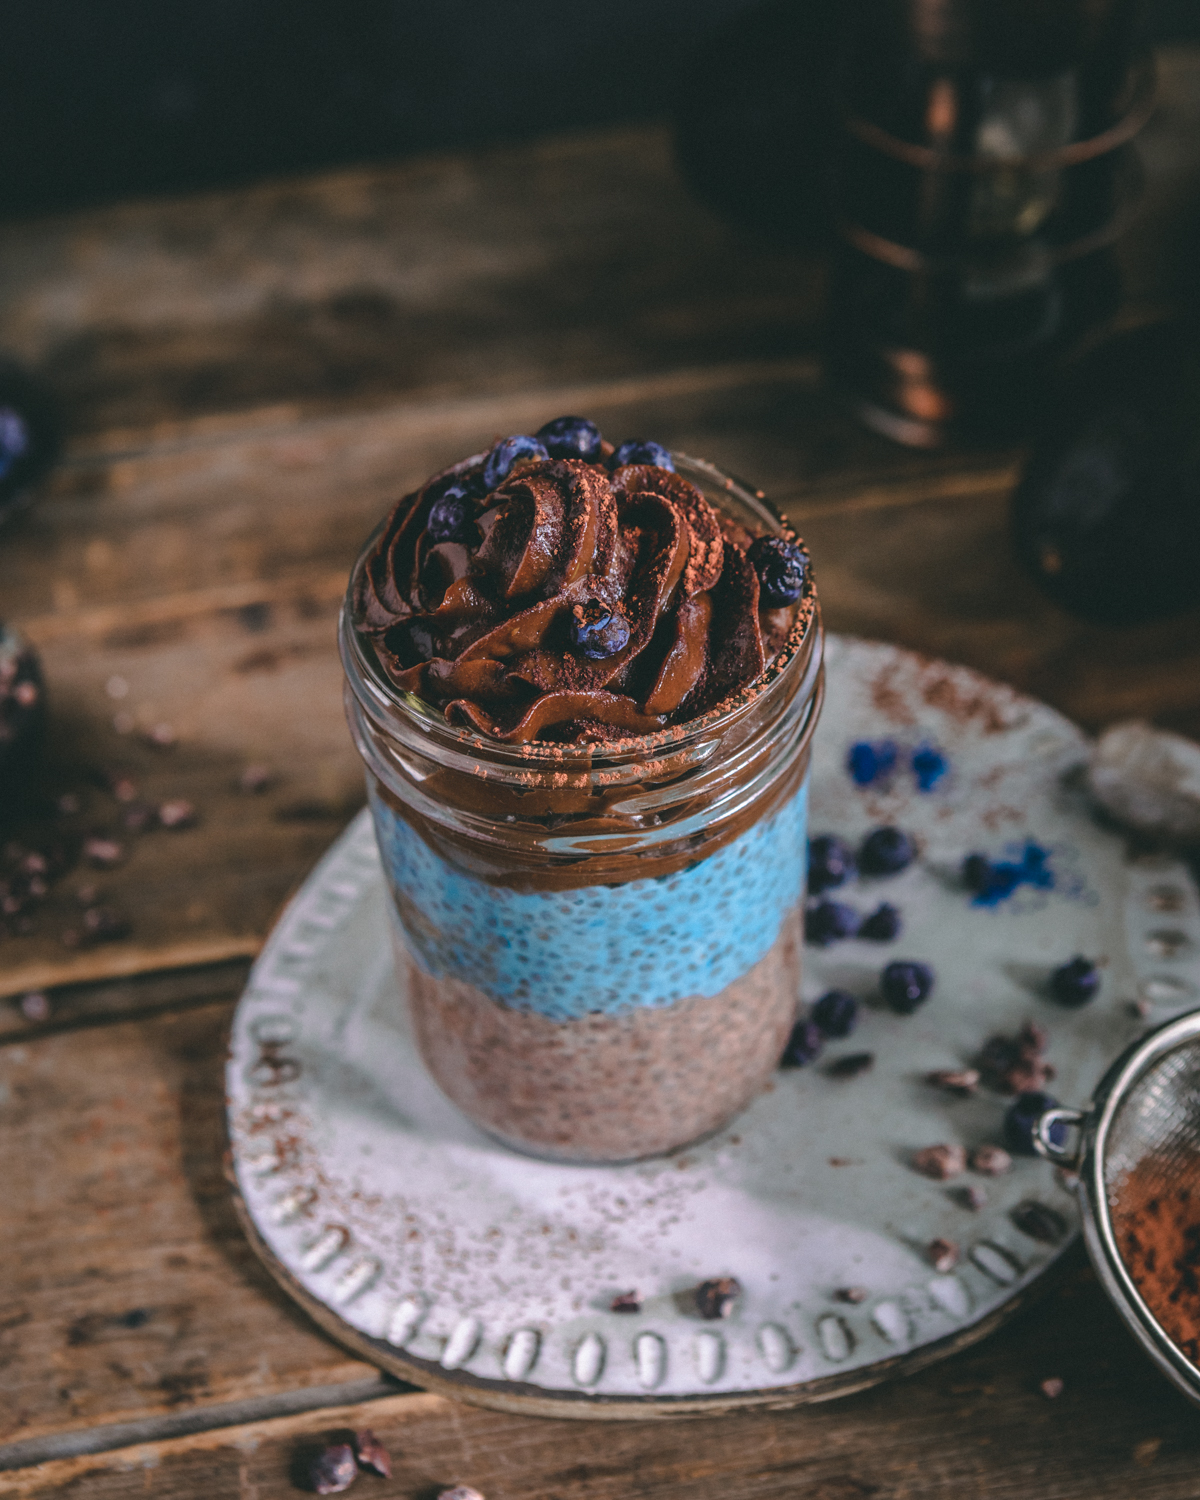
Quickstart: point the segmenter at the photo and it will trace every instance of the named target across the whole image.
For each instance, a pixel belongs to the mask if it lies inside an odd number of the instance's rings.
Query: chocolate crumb
[[[994,1145],[986,1144],[975,1148],[971,1153],[969,1163],[971,1170],[987,1176],[1000,1176],[1011,1170],[1013,1162],[1012,1156],[1005,1149]]]
[[[839,1168],[863,1164],[860,1159],[847,1158],[834,1156],[828,1159],[828,1164],[832,1167]]]
[[[935,1238],[926,1249],[930,1263],[939,1274],[945,1274],[954,1269],[959,1260],[959,1247],[955,1242],[942,1238]]]
[[[1011,1212],[1012,1221],[1020,1231],[1033,1239],[1046,1244],[1057,1244],[1064,1239],[1068,1231],[1067,1221],[1056,1211],[1035,1199],[1027,1199],[1018,1204]]]
[[[197,820],[194,805],[185,799],[171,799],[158,806],[158,820],[162,827],[168,829],[181,829],[193,826]]]
[[[977,1091],[980,1081],[980,1072],[973,1068],[935,1070],[926,1075],[926,1082],[947,1092],[963,1097],[969,1096]]]
[[[119,940],[128,936],[131,930],[131,924],[127,918],[108,907],[97,906],[86,909],[82,917],[83,940],[91,944],[95,944]]]
[[[972,1211],[977,1212],[983,1208],[987,1201],[987,1194],[983,1188],[973,1185],[969,1185],[955,1190],[955,1197],[962,1206]]]
[[[702,1318],[709,1320],[723,1319],[729,1316],[742,1290],[738,1281],[731,1277],[719,1277],[702,1282],[695,1290],[694,1295],[696,1306]]]
[[[966,1168],[967,1158],[965,1149],[960,1145],[942,1143],[924,1148],[914,1153],[912,1163],[915,1170],[928,1177],[944,1181],[961,1174]]]
[[[1064,1380],[1059,1377],[1050,1377],[1040,1382],[1040,1391],[1049,1399],[1056,1399],[1062,1394],[1064,1387]]]
[[[44,992],[36,991],[19,996],[18,1007],[23,1017],[31,1023],[43,1022],[49,1019],[51,1012],[50,1001]]]
[[[874,1054],[869,1052],[860,1052],[846,1055],[833,1061],[826,1070],[829,1076],[841,1079],[848,1079],[856,1077],[870,1070],[874,1063]]]
[[[847,1304],[856,1305],[865,1301],[869,1294],[866,1288],[859,1286],[848,1286],[836,1290],[834,1294],[836,1300]]]
[[[249,764],[241,773],[238,784],[241,791],[249,795],[259,794],[265,791],[273,784],[275,777],[270,767],[262,764]]]
[[[82,851],[84,858],[93,865],[101,868],[110,867],[120,862],[124,853],[123,846],[115,840],[102,837],[91,837],[84,840]]]
[[[130,803],[136,800],[138,795],[138,787],[131,777],[123,775],[115,775],[110,782],[110,792],[117,801],[123,803]]]
[[[355,1433],[353,1447],[359,1467],[385,1478],[391,1478],[391,1467],[389,1453],[371,1429],[365,1429]]]
[[[642,1303],[639,1293],[635,1290],[631,1290],[617,1295],[611,1300],[610,1311],[623,1314],[635,1314],[641,1311]]]
[[[357,1477],[357,1469],[353,1451],[349,1443],[333,1443],[316,1452],[309,1462],[308,1477],[312,1490],[318,1494],[338,1493],[348,1489]]]

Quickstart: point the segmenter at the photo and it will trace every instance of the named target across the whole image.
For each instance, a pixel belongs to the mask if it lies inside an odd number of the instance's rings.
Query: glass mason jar
[[[763,678],[697,720],[613,745],[506,744],[448,724],[440,710],[392,684],[351,619],[355,580],[371,545],[357,562],[339,627],[348,718],[364,762],[377,839],[390,891],[397,964],[423,1061],[445,1094],[483,1129],[507,1144],[539,1156],[575,1162],[616,1162],[666,1152],[717,1129],[755,1097],[776,1067],[795,1017],[800,989],[809,752],[823,694],[822,627],[811,585],[801,601],[791,635]],[[676,467],[719,509],[759,531],[780,532],[781,521],[760,499],[707,464],[675,454]]]

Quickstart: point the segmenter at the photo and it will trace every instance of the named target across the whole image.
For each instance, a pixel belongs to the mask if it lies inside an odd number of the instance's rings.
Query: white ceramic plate
[[[988,1036],[1034,1018],[1048,1030],[1058,1099],[1082,1105],[1110,1059],[1146,1026],[1195,1005],[1200,994],[1200,906],[1185,868],[1170,860],[1128,861],[1122,838],[1096,825],[1073,781],[1087,742],[1060,714],[968,672],[882,645],[830,637],[827,699],[814,750],[811,829],[856,839],[883,822],[918,836],[921,859],[895,878],[858,882],[833,894],[866,912],[885,899],[902,909],[905,930],[896,941],[806,949],[806,999],[836,984],[865,999],[859,1030],[812,1067],[779,1072],[771,1089],[721,1133],[667,1158],[607,1169],[546,1164],[508,1151],[477,1130],[439,1093],[418,1060],[392,966],[383,880],[365,811],[321,862],[273,932],[237,1011],[227,1078],[233,1170],[246,1229],[273,1273],[333,1336],[392,1373],[486,1404],[573,1416],[644,1416],[821,1399],[913,1368],[978,1338],[1016,1305],[1078,1227],[1073,1195],[1045,1162],[1020,1158],[1008,1176],[932,1182],[911,1169],[912,1152],[929,1144],[999,1142],[1007,1099],[993,1092],[957,1099],[926,1084],[929,1070],[967,1065]],[[1054,889],[1023,887],[991,909],[973,905],[957,874],[965,852],[1017,853],[1029,838],[1048,851]],[[911,1018],[883,1009],[876,986],[881,965],[896,957],[928,960],[938,973],[934,996]],[[1079,1011],[1057,1007],[1044,990],[1049,970],[1080,952],[1104,963],[1100,997]],[[891,738],[899,768],[886,786],[860,790],[845,770],[849,745]],[[690,1294],[700,1280],[733,1275],[744,1290],[727,1320],[701,1321]],[[1025,1199],[1041,1200],[1066,1222],[1069,1236],[1051,1245],[1021,1232],[1010,1215]],[[949,767],[932,791],[919,790],[910,758],[923,744],[937,747]],[[829,1075],[828,1062],[862,1050],[875,1054],[872,1071],[847,1081]],[[960,1246],[959,1264],[943,1275],[930,1266],[929,1244],[940,1237]],[[962,1207],[959,1191],[970,1182],[988,1194],[982,1210]],[[636,1289],[641,1313],[612,1313],[613,1296]],[[852,1305],[836,1295],[851,1286],[867,1294]]]

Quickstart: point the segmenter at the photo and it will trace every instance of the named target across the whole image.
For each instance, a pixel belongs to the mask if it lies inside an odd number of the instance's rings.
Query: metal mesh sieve
[[[1089,1111],[1049,1110],[1040,1119],[1035,1140],[1041,1155],[1079,1173],[1085,1242],[1094,1265],[1108,1293],[1136,1337],[1173,1381],[1195,1400],[1200,1401],[1200,1369],[1164,1327],[1136,1285],[1127,1253],[1130,1244],[1124,1221],[1129,1208],[1152,1197],[1172,1203],[1181,1188],[1192,1188],[1200,1215],[1200,1009],[1161,1026],[1130,1048],[1104,1076]],[[1078,1126],[1080,1134],[1074,1150],[1064,1144],[1068,1126]]]

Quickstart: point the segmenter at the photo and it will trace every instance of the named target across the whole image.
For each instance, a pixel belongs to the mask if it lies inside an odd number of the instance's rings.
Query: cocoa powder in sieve
[[[1143,1163],[1121,1183],[1112,1218],[1120,1252],[1137,1288],[1161,1325],[1192,1362],[1200,1366],[1200,1156],[1196,1157],[1189,1170],[1180,1171],[1177,1164],[1168,1176],[1153,1159]]]

